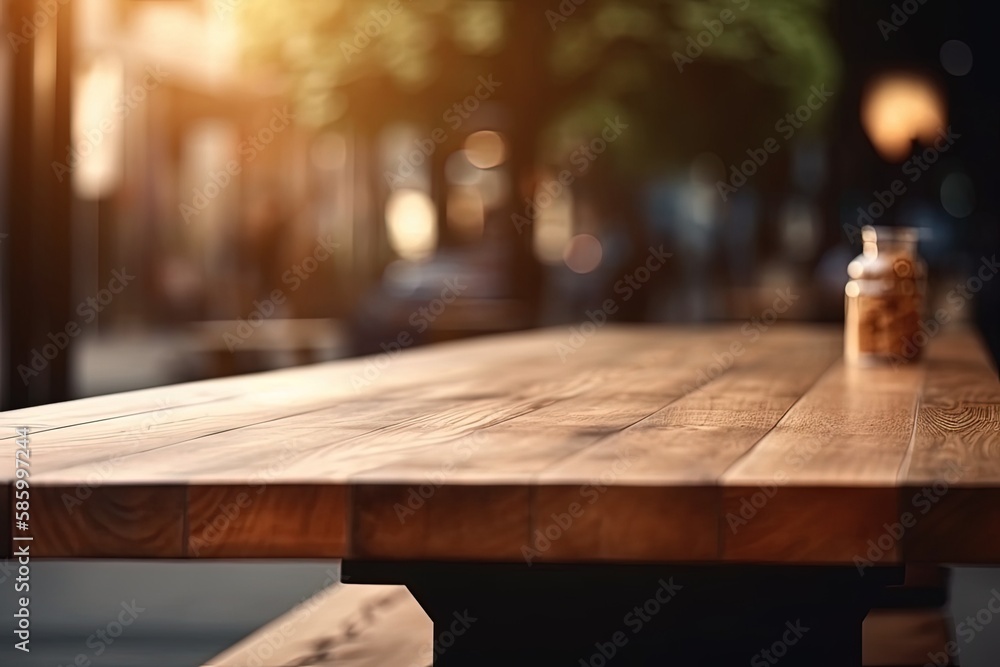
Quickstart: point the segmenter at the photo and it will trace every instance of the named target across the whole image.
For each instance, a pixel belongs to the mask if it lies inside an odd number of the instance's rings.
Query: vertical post
[[[70,84],[72,57],[72,3],[53,3],[51,12],[39,7],[31,0],[8,0],[4,4],[4,47],[12,50],[3,98],[8,101],[6,136],[9,149],[4,177],[3,232],[7,235],[0,244],[0,264],[2,293],[0,372],[0,409],[11,409],[68,399],[68,371],[73,339],[70,335],[60,347],[49,335],[63,342],[61,335],[71,318],[71,183],[68,175],[57,178],[51,163],[65,161],[66,146],[70,144]]]

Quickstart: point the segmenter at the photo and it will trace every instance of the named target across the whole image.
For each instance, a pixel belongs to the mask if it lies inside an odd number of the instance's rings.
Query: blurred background
[[[1000,351],[1000,282],[993,257],[1000,247],[996,200],[998,140],[997,42],[992,17],[982,3],[911,0],[3,0],[0,4],[0,338],[0,409],[399,349],[468,336],[600,319],[653,322],[757,321],[784,296],[782,319],[841,322],[847,264],[860,250],[863,224],[919,226],[930,277],[929,309],[980,328],[996,356]],[[137,599],[153,611],[93,665],[196,665],[331,581],[331,564],[55,563],[38,563],[34,614],[40,652],[2,664],[69,664],[123,600]],[[980,607],[997,572],[967,569],[953,576],[952,605],[957,619]],[[961,653],[964,666],[996,665],[1000,634],[991,628]],[[12,609],[13,596],[3,593],[0,611]],[[0,574],[0,590],[9,591],[14,579]]]
[[[800,320],[840,321],[847,262],[860,251],[861,224],[919,226],[931,278],[930,312],[941,306],[983,328],[997,353],[998,281],[969,282],[1000,245],[994,192],[998,127],[995,41],[976,3],[791,0],[567,0],[537,3],[517,0],[285,0],[6,0],[0,24],[6,43],[0,50],[0,300],[0,407],[7,409],[114,391],[274,368],[480,334],[586,320],[608,297],[616,301],[612,321],[690,322],[757,317],[788,289],[797,298],[781,317]],[[949,291],[971,288],[949,303]]]

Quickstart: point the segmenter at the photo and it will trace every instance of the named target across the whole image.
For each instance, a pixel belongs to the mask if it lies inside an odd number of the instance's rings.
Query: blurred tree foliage
[[[537,307],[541,270],[532,252],[532,233],[521,233],[524,226],[503,223],[523,214],[541,178],[538,164],[565,165],[571,152],[599,135],[607,119],[619,117],[629,128],[575,185],[628,230],[635,248],[645,248],[637,194],[650,173],[688,163],[697,154],[710,150],[730,160],[775,134],[775,121],[804,102],[814,84],[836,89],[837,59],[826,29],[826,0],[368,0],[240,0],[247,67],[257,71],[275,71],[288,78],[300,118],[319,126],[348,123],[358,145],[372,153],[381,130],[398,121],[411,121],[426,129],[446,128],[441,115],[472,92],[481,76],[501,82],[493,98],[502,110],[499,124],[510,150],[506,165],[513,185],[508,204],[488,229],[506,239],[512,294]],[[461,145],[462,133],[452,132],[428,161],[441,238],[447,233],[445,158]],[[388,194],[382,174],[374,163],[367,178],[376,203]],[[802,132],[816,129],[821,121],[814,118]],[[778,179],[784,173],[777,164],[769,171]],[[782,151],[774,161],[788,160],[788,151]]]
[[[584,0],[581,4],[567,0],[241,0],[245,58],[249,67],[275,69],[290,77],[300,118],[320,126],[350,119],[354,126],[374,131],[396,120],[408,120],[439,125],[442,112],[470,93],[478,76],[492,74],[503,83],[496,97],[512,108],[510,131],[516,145],[552,157],[567,152],[573,144],[597,134],[608,115],[620,114],[643,139],[616,146],[620,166],[636,168],[686,159],[700,151],[726,145],[728,127],[737,126],[740,142],[757,126],[764,139],[776,118],[802,103],[811,85],[836,86],[837,57],[825,26],[826,0]]]

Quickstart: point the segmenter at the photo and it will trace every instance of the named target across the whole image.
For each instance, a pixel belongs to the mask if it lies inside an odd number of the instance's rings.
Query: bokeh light
[[[580,274],[589,273],[593,271],[600,265],[603,254],[602,245],[597,238],[589,234],[580,234],[571,238],[563,253],[563,259],[567,267],[573,271]]]
[[[500,134],[494,131],[479,131],[471,134],[466,138],[464,145],[468,161],[473,165],[481,169],[490,169],[503,163],[506,158],[506,147],[503,139]]]
[[[976,202],[975,189],[972,180],[965,174],[957,172],[947,175],[942,182],[940,190],[941,203],[945,210],[954,217],[959,218],[969,217],[975,209]]]
[[[967,74],[971,71],[973,64],[973,55],[969,46],[963,42],[958,40],[949,40],[943,44],[940,50],[940,60],[943,68],[950,74],[957,76],[963,76]]]
[[[900,161],[910,154],[912,141],[917,140],[930,145],[947,123],[946,103],[943,96],[936,86],[927,79],[913,74],[902,73],[884,76],[872,83],[862,98],[861,120],[867,135],[880,155],[889,161]]]
[[[431,198],[425,193],[417,190],[403,189],[392,194],[386,205],[386,222],[389,241],[392,248],[399,256],[405,259],[415,260],[424,258],[432,253],[437,243],[436,211]]]

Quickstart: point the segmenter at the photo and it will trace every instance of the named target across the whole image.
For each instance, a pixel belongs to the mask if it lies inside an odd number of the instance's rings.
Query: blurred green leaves
[[[246,67],[281,71],[289,82],[301,116],[320,126],[379,109],[388,121],[394,117],[419,118],[421,104],[434,107],[428,113],[438,114],[440,100],[452,92],[440,81],[453,78],[459,88],[477,73],[501,71],[505,61],[526,51],[537,70],[524,75],[540,79],[534,109],[554,146],[566,137],[586,131],[587,122],[597,129],[611,111],[629,114],[639,126],[655,127],[666,122],[696,124],[706,113],[698,105],[716,104],[723,97],[699,90],[699,80],[719,81],[742,94],[774,99],[775,105],[796,105],[811,85],[837,86],[838,66],[836,51],[826,27],[827,0],[588,0],[578,5],[568,0],[286,0],[243,0],[239,7]],[[724,9],[736,15],[693,62],[679,72],[673,57],[706,28],[705,22],[718,21]],[[539,30],[523,35],[524,21],[537,21]],[[555,12],[566,20],[552,21],[545,12]],[[438,85],[438,98],[422,97]],[[694,107],[691,111],[674,109],[682,103]],[[664,144],[648,150],[666,151]]]

